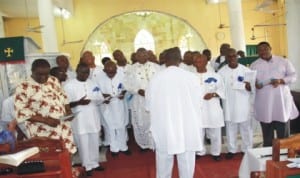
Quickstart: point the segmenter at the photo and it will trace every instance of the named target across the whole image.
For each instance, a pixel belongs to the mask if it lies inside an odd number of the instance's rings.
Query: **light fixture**
[[[54,13],[55,16],[64,17],[62,18],[66,19],[70,18],[71,14],[69,11],[64,8],[54,7],[54,11],[53,9]]]

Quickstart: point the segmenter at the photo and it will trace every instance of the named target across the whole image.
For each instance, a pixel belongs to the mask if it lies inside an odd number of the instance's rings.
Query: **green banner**
[[[11,37],[7,38],[0,38],[0,63],[16,63],[21,62],[25,60],[24,49],[24,37]]]

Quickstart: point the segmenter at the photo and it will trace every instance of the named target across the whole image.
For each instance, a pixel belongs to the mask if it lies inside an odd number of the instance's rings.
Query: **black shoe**
[[[197,160],[203,157],[202,155],[197,155],[196,153],[196,160]]]
[[[141,153],[149,151],[149,149],[145,148],[146,149],[140,148],[140,152],[143,152]]]
[[[104,171],[105,169],[105,168],[101,166],[97,166],[99,167],[93,169],[96,171]]]
[[[111,152],[111,156],[113,157],[117,157],[119,153],[117,152]]]
[[[235,155],[235,153],[228,152],[225,156],[226,159],[232,159]]]
[[[216,161],[220,161],[221,160],[221,156],[220,155],[216,156],[212,155],[212,159]]]
[[[88,176],[92,176],[92,170],[88,170],[90,171],[86,171],[86,175]]]
[[[129,156],[130,155],[133,153],[128,149],[129,150],[123,151],[120,152],[122,153]]]

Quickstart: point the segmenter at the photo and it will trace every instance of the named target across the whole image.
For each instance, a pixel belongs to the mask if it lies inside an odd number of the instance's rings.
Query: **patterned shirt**
[[[66,114],[65,106],[68,102],[67,98],[59,82],[55,77],[49,76],[47,82],[43,84],[38,83],[31,78],[28,80],[21,83],[16,89],[15,98],[14,97],[15,105],[15,110],[16,118],[19,123],[25,121],[25,125],[27,130],[27,134],[31,137],[38,136],[43,136],[52,138],[57,139],[62,138],[66,144],[66,148],[72,153],[76,152],[76,148],[73,141],[73,137],[69,121],[61,121],[57,127],[51,127],[43,123],[37,122],[32,122],[27,120],[38,113],[44,117],[50,117],[56,119],[58,119]]]

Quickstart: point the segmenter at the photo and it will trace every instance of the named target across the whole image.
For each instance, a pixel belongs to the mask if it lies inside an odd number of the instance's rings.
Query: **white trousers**
[[[110,141],[110,151],[113,152],[125,151],[128,150],[127,141],[127,130],[124,125],[124,128],[118,129],[109,129]]]
[[[210,154],[214,156],[219,156],[221,152],[222,145],[221,132],[221,128],[205,128],[204,130],[203,128],[203,133],[206,133],[207,137],[210,138],[211,145],[210,146]],[[204,148],[200,153],[199,155],[203,155],[206,154],[206,149],[207,148],[203,147]],[[205,138],[205,134],[202,134],[202,138],[203,144],[204,145]]]
[[[85,167],[86,171],[92,170],[93,168],[97,168],[99,165],[99,133],[89,133],[85,134],[74,134],[74,137],[76,137],[77,144],[80,158],[83,166]]]
[[[180,154],[176,154],[178,167],[179,171],[179,177],[182,178],[193,178],[194,174],[195,166],[195,152],[193,151],[189,151]],[[156,149],[156,178],[171,178],[172,176],[173,163],[174,155],[172,154],[168,154],[165,152],[160,152]]]
[[[240,134],[242,143],[241,146],[241,151],[245,153],[247,150],[248,149],[252,148],[253,144],[253,133],[251,124],[250,120],[247,120],[247,121],[236,123],[229,121],[225,121],[226,127],[227,144],[228,152],[235,153],[238,151],[237,136],[238,138],[238,129]]]

